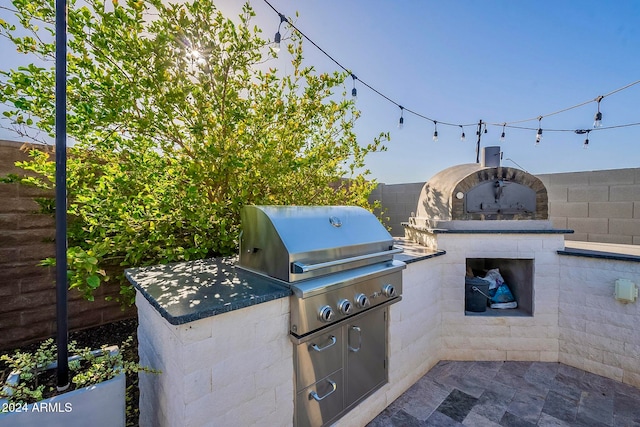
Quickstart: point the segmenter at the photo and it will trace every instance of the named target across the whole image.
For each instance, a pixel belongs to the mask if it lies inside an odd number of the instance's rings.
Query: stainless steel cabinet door
[[[383,384],[387,382],[386,355],[386,308],[384,309],[374,309],[369,313],[353,321],[346,324],[344,333],[347,341],[346,357],[347,361],[346,371],[347,385],[346,407],[349,407],[360,400]]]

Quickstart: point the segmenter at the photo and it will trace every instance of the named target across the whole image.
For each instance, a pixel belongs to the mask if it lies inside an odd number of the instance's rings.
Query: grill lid
[[[296,281],[392,259],[393,254],[402,250],[393,248],[393,238],[372,213],[360,207],[348,206],[244,206],[241,212],[242,230],[240,237],[240,253],[238,266],[288,282]]]

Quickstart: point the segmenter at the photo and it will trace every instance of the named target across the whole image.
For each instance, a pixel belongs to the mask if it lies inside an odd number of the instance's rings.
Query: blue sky
[[[272,5],[288,17],[300,13],[295,25],[356,75],[403,106],[439,121],[465,124],[478,122],[501,123],[545,115],[607,93],[640,79],[640,1],[597,2],[593,1],[469,1],[309,0],[304,1],[270,0]],[[441,169],[460,163],[475,162],[475,126],[465,128],[466,142],[460,142],[460,128],[438,125],[439,142],[433,143],[434,124],[405,113],[405,127],[398,131],[399,108],[359,85],[357,104],[362,113],[356,129],[363,144],[381,131],[391,131],[388,151],[370,156],[368,166],[379,182],[392,183],[425,181]],[[505,143],[499,142],[502,127],[488,126],[488,133],[483,135],[482,146],[501,145],[505,159],[510,158],[532,173],[640,167],[640,126],[591,132],[589,149],[583,150],[584,136],[569,132],[544,132],[540,146],[535,146],[535,131],[507,129]],[[640,84],[602,99],[603,127],[640,122],[640,88]],[[542,119],[542,129],[591,129],[597,106],[594,102],[580,108]],[[265,36],[272,37],[279,18],[260,0],[252,0]],[[331,70],[336,67],[312,46],[307,44],[306,58],[320,70]],[[519,125],[537,129],[538,120]],[[504,165],[515,166],[509,160]]]
[[[640,2],[619,0],[614,2],[578,1],[476,1],[304,0],[269,0],[274,7],[287,16],[294,17],[297,10],[296,26],[361,79],[405,107],[442,122],[465,124],[479,122],[500,123],[541,116],[593,99],[640,79]],[[587,129],[592,127],[597,105],[594,101],[586,106],[542,119],[543,140],[535,147],[535,130],[506,129],[506,142],[499,142],[502,127],[490,126],[482,138],[482,146],[501,145],[505,159],[512,159],[529,172],[538,173],[640,167],[640,126],[591,132],[589,149],[583,150],[584,136],[569,132],[544,132],[544,129]],[[357,106],[363,113],[355,128],[360,141],[365,144],[382,131],[392,132],[387,151],[370,155],[367,165],[378,182],[393,183],[425,181],[440,170],[452,165],[475,161],[475,126],[465,127],[466,141],[460,142],[460,128],[438,125],[439,142],[432,142],[434,124],[404,112],[405,127],[398,131],[399,108],[358,84]],[[603,127],[640,122],[640,84],[602,99]],[[256,13],[255,23],[263,29],[265,38],[272,38],[278,26],[278,16],[261,0],[251,0]],[[333,71],[337,67],[307,42],[304,57],[320,71]],[[241,2],[237,0],[215,2],[226,14],[237,15]],[[274,65],[286,71],[286,57],[281,57]],[[538,120],[518,125],[537,129]],[[4,54],[11,46],[1,39],[0,48]],[[0,130],[0,138],[15,139],[14,135]],[[502,161],[507,166],[515,166],[511,161]]]

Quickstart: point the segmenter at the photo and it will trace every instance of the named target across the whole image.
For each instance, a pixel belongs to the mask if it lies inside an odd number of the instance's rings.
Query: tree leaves
[[[375,185],[361,173],[366,155],[382,149],[386,134],[361,146],[356,139],[352,125],[358,114],[352,101],[344,99],[346,73],[319,73],[304,64],[301,39],[294,33],[289,47],[291,66],[288,74],[264,67],[273,54],[250,21],[254,13],[247,3],[235,22],[223,16],[209,0],[195,0],[182,4],[165,4],[160,0],[114,2],[113,12],[105,12],[103,0],[69,1],[68,106],[68,136],[77,143],[68,149],[68,233],[71,286],[91,297],[93,290],[115,276],[123,286],[122,298],[132,303],[132,292],[122,279],[122,269],[128,267],[236,254],[240,207],[246,204],[346,204],[370,207],[367,198]],[[10,118],[26,134],[54,132],[54,68],[50,67],[27,65],[16,70],[0,70],[2,101],[11,105]],[[0,32],[39,58],[50,58],[54,42],[38,35],[53,31],[54,0],[12,0],[23,28],[15,31],[1,24]],[[40,174],[44,186],[54,181],[54,167],[45,154],[32,153],[32,160],[21,167]],[[17,37],[26,30],[31,35]]]

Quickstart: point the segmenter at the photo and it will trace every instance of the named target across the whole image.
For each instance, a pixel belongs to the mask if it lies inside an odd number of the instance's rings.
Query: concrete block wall
[[[378,200],[382,202],[383,208],[383,212],[375,212],[385,219],[384,223],[390,230],[391,236],[403,236],[404,232],[403,228],[400,224],[407,221],[411,213],[416,211],[418,201],[424,182],[417,183],[395,184],[379,184],[369,197],[370,201]]]
[[[289,323],[289,298],[284,298],[181,325],[171,325],[138,293],[136,297],[139,319],[139,353],[141,363],[163,371],[160,375],[144,374],[140,375],[140,427],[200,426],[212,425],[245,427],[250,425],[285,426],[292,424],[294,411],[293,346],[288,337]]]
[[[640,168],[565,173],[547,174],[537,175],[548,187],[551,218],[555,227],[573,229],[576,233],[567,236],[567,240],[589,241],[605,243],[640,244]]]
[[[640,279],[640,263],[569,256],[560,256],[560,272],[562,280],[559,296],[559,362],[626,383],[640,388],[640,301],[625,304],[614,299],[615,280],[620,279],[628,279],[639,285]]]
[[[448,252],[443,256],[442,295],[442,360],[501,360],[558,361],[558,299],[560,284],[559,255],[555,252],[564,247],[563,235],[547,234],[484,234],[471,237],[467,234],[437,234],[438,248]],[[467,316],[464,309],[465,291],[464,281],[467,258],[533,259],[534,282],[533,313],[532,317],[488,316]]]
[[[0,183],[0,296],[2,300],[0,307],[0,351],[53,336],[56,329],[55,316],[55,269],[37,266],[42,259],[55,256],[55,221],[52,215],[39,213],[40,208],[33,197],[53,198],[53,192],[14,183]],[[105,296],[118,296],[119,286],[102,286],[95,296],[95,302],[86,301],[79,292],[69,292],[69,326],[72,330],[85,328],[135,316],[135,307],[122,312],[119,302],[105,300]],[[0,140],[0,177],[9,174],[24,174],[23,170],[15,167],[14,162],[28,159],[27,153],[20,150],[21,144]]]

